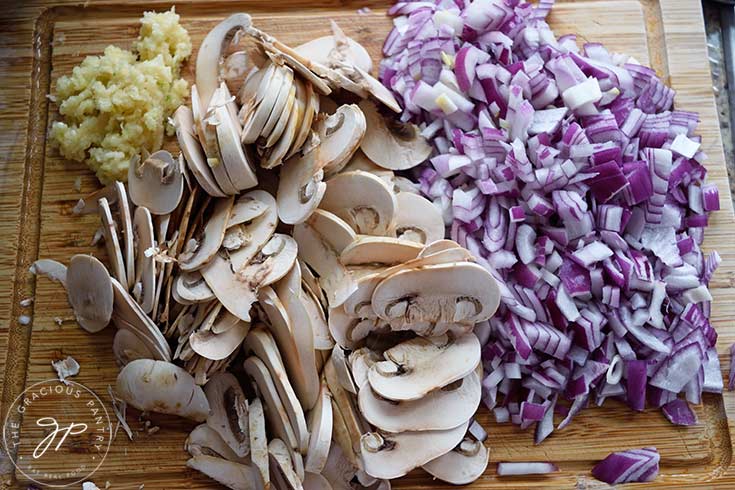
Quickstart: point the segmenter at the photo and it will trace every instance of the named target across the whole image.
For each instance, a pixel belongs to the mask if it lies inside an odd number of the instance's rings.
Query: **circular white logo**
[[[111,442],[112,426],[106,407],[95,393],[81,384],[68,380],[63,384],[57,379],[50,379],[35,384],[27,388],[11,405],[3,425],[3,441],[5,450],[18,472],[38,484],[50,487],[61,488],[77,484],[89,478],[99,467],[107,455]],[[22,415],[23,423],[15,422],[15,415]]]

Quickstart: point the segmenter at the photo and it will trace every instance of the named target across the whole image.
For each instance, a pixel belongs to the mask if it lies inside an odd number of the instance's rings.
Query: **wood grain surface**
[[[46,131],[56,116],[57,107],[46,98],[58,77],[67,73],[87,55],[100,53],[108,43],[128,47],[137,34],[137,21],[144,10],[169,8],[170,2],[31,1],[0,4],[0,197],[0,378],[2,382],[2,421],[10,402],[28,385],[54,376],[50,361],[72,354],[83,366],[77,380],[105,398],[107,386],[114,383],[117,372],[111,350],[113,326],[93,336],[75,326],[63,289],[45,280],[34,281],[26,269],[38,256],[67,262],[74,253],[92,253],[104,259],[104,250],[88,244],[98,224],[96,217],[72,217],[71,209],[81,195],[98,186],[92,174],[81,164],[65,161],[46,141]],[[523,488],[541,489],[608,488],[590,477],[589,469],[611,451],[654,445],[662,454],[661,474],[655,482],[630,488],[735,488],[735,472],[730,470],[735,424],[735,397],[727,392],[722,396],[707,395],[704,404],[696,408],[701,425],[688,428],[672,427],[656,409],[637,414],[615,402],[582,412],[570,427],[534,447],[532,433],[510,425],[497,426],[484,408],[477,417],[490,432],[491,464],[486,474],[471,487],[478,489]],[[676,105],[680,109],[699,111],[709,178],[720,186],[722,211],[713,214],[704,247],[718,250],[725,261],[713,280],[713,322],[720,336],[718,346],[723,367],[728,364],[727,347],[735,341],[735,240],[735,227],[711,85],[701,10],[696,0],[559,1],[550,18],[556,33],[577,32],[581,41],[601,41],[613,51],[625,52],[654,67],[677,92]],[[391,21],[384,16],[385,3],[373,2],[284,0],[280,2],[176,2],[177,11],[197,46],[210,27],[229,12],[246,11],[253,14],[255,25],[293,45],[329,32],[328,18],[336,19],[345,32],[367,47],[376,62]],[[184,437],[194,425],[172,417],[152,416],[152,422],[162,428],[156,435],[145,435],[135,413],[130,422],[137,434],[134,443],[119,433],[105,462],[92,479],[101,487],[109,481],[113,488],[214,488],[213,482],[185,467]],[[557,462],[562,472],[548,477],[499,478],[495,473],[495,462],[546,460]],[[419,471],[394,484],[398,489],[445,487]],[[27,488],[28,480],[13,481],[13,467],[0,449],[1,488]],[[31,325],[23,326],[17,321],[20,315],[32,316]],[[29,296],[36,300],[26,309],[18,303]],[[58,459],[50,464],[62,470],[69,462]],[[185,76],[192,80],[193,62],[184,68]],[[82,175],[81,192],[74,190],[74,180]],[[358,16],[357,8],[369,6],[372,12]],[[21,431],[35,430],[25,422]]]

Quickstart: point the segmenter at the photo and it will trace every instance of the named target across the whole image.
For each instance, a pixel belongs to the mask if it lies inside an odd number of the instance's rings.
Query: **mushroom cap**
[[[226,358],[232,354],[241,344],[248,333],[250,327],[249,323],[243,321],[226,311],[222,315],[228,316],[235,320],[235,326],[226,330],[220,334],[216,333],[212,330],[208,331],[204,331],[200,330],[192,333],[189,338],[189,344],[194,351],[201,356],[211,360],[221,360]]]
[[[155,245],[154,231],[152,218],[150,212],[144,207],[139,207],[135,210],[133,224],[134,234],[137,238],[137,255],[135,268],[137,276],[141,282],[142,288],[142,294],[140,303],[144,312],[148,314],[152,311],[155,298],[155,283],[156,277],[155,264],[152,256],[146,256],[146,251]]]
[[[237,13],[230,16],[209,31],[199,47],[196,63],[196,83],[198,87],[203,107],[209,107],[210,101],[221,82],[220,71],[220,65],[223,52],[237,32],[246,29],[251,26],[251,16],[244,13]]]
[[[118,375],[115,390],[120,397],[132,406],[140,410],[176,415],[202,422],[207,418],[209,411],[209,405],[202,389],[194,383],[194,379],[186,370],[169,362],[147,359],[137,359],[124,366]]]
[[[305,461],[305,472],[321,473],[325,467],[331,443],[333,422],[332,411],[331,396],[326,383],[322,383],[319,396],[316,404],[310,411],[308,415],[307,425],[310,435],[308,448]]]
[[[343,250],[356,240],[357,236],[349,224],[331,212],[320,209],[316,209],[312,215],[305,222],[313,228],[316,233],[323,237],[326,244],[338,254],[342,254]]]
[[[301,55],[325,66],[330,66],[330,55],[332,51],[338,49],[336,38],[332,35],[327,35],[309,41],[294,48],[295,51]],[[346,37],[347,44],[346,48],[342,51],[344,55],[351,64],[358,66],[368,73],[372,67],[372,61],[370,55],[364,47],[352,38]]]
[[[115,334],[113,341],[113,353],[118,364],[123,366],[136,359],[157,359],[157,354],[146,345],[134,331],[126,329],[118,329]]]
[[[196,456],[202,454],[219,457],[233,462],[246,463],[249,459],[238,457],[235,453],[226,443],[219,433],[205,423],[199,425],[192,430],[185,441],[184,447],[191,456]]]
[[[320,139],[317,156],[317,168],[324,169],[325,175],[333,175],[340,171],[349,161],[352,156],[359,147],[366,131],[366,125],[365,116],[356,104],[346,104],[338,107],[335,113],[319,119],[316,124],[316,131]]]
[[[269,463],[264,408],[260,398],[255,398],[249,405],[249,415],[248,419],[250,443],[250,459],[253,464],[258,470],[264,487],[269,488],[270,482]]]
[[[380,114],[376,105],[368,100],[362,100],[359,105],[366,118],[367,130],[360,146],[361,149],[370,160],[381,167],[392,170],[404,170],[412,168],[425,161],[431,155],[432,147],[420,133],[418,127],[410,123],[395,123],[391,120],[391,127],[384,117]]]
[[[385,265],[392,265],[406,262],[416,258],[423,247],[419,244],[413,242],[390,237],[360,236],[348,246],[344,248],[340,256],[340,261],[347,266],[353,266],[374,264]]]
[[[447,430],[465,423],[473,416],[479,405],[481,398],[480,376],[474,371],[457,382],[430,392],[423,397],[413,401],[394,402],[383,399],[375,394],[368,384],[361,386],[358,399],[361,412],[370,423],[379,429],[388,432],[435,430]]]
[[[363,435],[361,439],[362,458],[365,472],[376,478],[388,479],[397,478],[405,475],[413,469],[423,465],[449,451],[460,443],[467,429],[469,421],[457,427],[444,431],[405,432],[394,434],[381,434],[374,432]]]
[[[235,490],[263,490],[263,488],[257,469],[250,465],[230,461],[220,458],[202,454],[191,458],[187,462],[187,467],[194,469],[202,473],[230,489]]]
[[[90,333],[95,333],[102,330],[109,324],[113,310],[113,291],[110,276],[104,265],[98,260],[92,256],[79,254],[72,257],[67,272],[67,291],[68,299],[79,325]]]
[[[398,322],[407,324],[423,322],[472,324],[489,319],[498,308],[500,297],[499,288],[495,279],[483,266],[468,262],[462,262],[427,266],[420,268],[408,268],[398,271],[382,281],[374,290],[372,300],[372,308],[380,318],[393,323]]]
[[[386,236],[390,234],[393,226],[397,205],[396,198],[391,189],[382,179],[370,173],[361,171],[340,173],[328,181],[326,191],[320,204],[321,208],[331,212],[347,222],[356,233],[380,236]]]
[[[376,394],[389,400],[402,401],[418,400],[435,389],[443,387],[468,375],[476,368],[481,358],[479,341],[472,332],[455,339],[448,335],[430,338],[419,337],[400,343],[384,352],[385,361],[381,361],[372,366],[368,374],[369,385]]]
[[[483,443],[466,437],[455,449],[423,465],[422,468],[428,473],[434,477],[451,484],[456,485],[464,485],[472,483],[482,475],[487,467],[489,460],[489,452]]]
[[[226,195],[220,188],[212,173],[211,169],[207,163],[206,156],[195,135],[194,122],[191,110],[187,107],[182,105],[174,113],[174,122],[179,146],[184,156],[187,166],[199,184],[206,193],[214,197],[225,197]]]
[[[189,303],[203,303],[211,301],[216,298],[214,294],[206,283],[204,279],[199,271],[192,271],[190,272],[182,272],[175,278],[172,291],[173,296]]]
[[[192,253],[188,253],[185,251],[179,255],[179,268],[184,271],[191,271],[202,268],[213,258],[218,251],[224,238],[228,222],[234,201],[234,196],[228,196],[230,197],[215,199],[210,218],[206,222],[200,239],[195,239],[197,243],[196,247]]]
[[[30,272],[35,275],[42,275],[55,282],[58,282],[66,288],[67,284],[67,274],[68,270],[67,266],[57,261],[49,259],[39,259],[34,262],[29,269]]]
[[[328,480],[325,477],[318,473],[306,472],[304,479],[302,483],[304,490],[332,490],[332,487]]]
[[[234,375],[228,372],[220,372],[213,375],[204,386],[204,392],[210,408],[210,412],[206,420],[207,425],[217,432],[225,442],[239,458],[244,458],[250,450],[248,427],[248,409],[247,400],[239,383]]]
[[[418,195],[406,192],[400,192],[395,196],[398,204],[395,220],[395,231],[397,238],[413,240],[423,244],[428,244],[443,238],[445,228],[441,212],[427,199]]]
[[[267,367],[286,412],[297,441],[299,451],[303,453],[307,451],[309,437],[305,415],[288,377],[275,341],[262,324],[251,330],[246,339],[244,345],[245,355],[251,354],[257,356]]]
[[[245,371],[256,387],[259,396],[263,401],[265,405],[265,412],[269,421],[269,425],[275,436],[287,442],[290,447],[294,448],[298,447],[298,442],[272,378],[265,364],[261,360],[254,356],[250,356],[244,362]]]
[[[144,206],[153,214],[159,215],[171,213],[178,205],[183,195],[184,180],[182,171],[178,161],[174,160],[170,153],[164,150],[160,150],[150,155],[140,165],[135,161],[131,162],[128,171],[128,189],[132,202],[137,206]]]
[[[323,172],[317,166],[317,150],[302,156],[297,155],[285,162],[281,168],[277,194],[278,210],[278,216],[285,224],[296,224],[304,222],[320,204],[326,190],[326,184],[322,182]]]

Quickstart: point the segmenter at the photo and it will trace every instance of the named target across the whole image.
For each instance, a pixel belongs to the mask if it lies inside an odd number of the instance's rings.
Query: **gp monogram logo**
[[[95,393],[83,385],[69,380],[64,384],[55,379],[36,383],[25,390],[12,404],[3,425],[3,438],[4,450],[16,468],[16,475],[19,481],[27,480],[46,487],[61,488],[76,485],[90,477],[104,461],[111,443],[112,425],[105,406]]]

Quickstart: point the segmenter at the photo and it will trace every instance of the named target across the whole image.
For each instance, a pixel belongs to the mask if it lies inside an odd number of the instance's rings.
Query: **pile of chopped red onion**
[[[700,404],[703,392],[722,392],[723,386],[715,344],[717,336],[709,321],[711,297],[707,286],[721,258],[715,251],[706,256],[700,248],[710,212],[720,209],[717,186],[707,183],[700,136],[695,135],[698,114],[674,109],[674,90],[663,84],[654,71],[626,55],[610,53],[601,44],[589,43],[579,49],[574,35],[555,36],[545,20],[554,0],[541,0],[537,6],[515,0],[400,1],[390,9],[395,25],[385,42],[379,78],[403,104],[402,120],[417,123],[436,151],[414,176],[424,194],[442,209],[452,238],[468,248],[497,278],[502,292],[501,307],[489,324],[478,326],[486,375],[483,384],[483,400],[499,422],[510,421],[524,428],[536,424],[536,444],[553,433],[555,412],[565,418],[555,429],[564,428],[581,409],[615,397],[639,412],[647,407],[662,407],[675,424],[696,423],[687,403]]]

